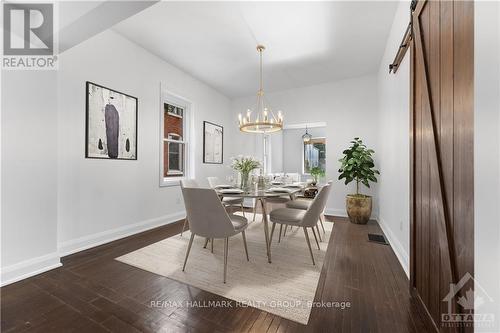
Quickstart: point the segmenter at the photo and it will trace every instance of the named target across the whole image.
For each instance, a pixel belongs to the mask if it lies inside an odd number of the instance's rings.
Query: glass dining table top
[[[250,198],[255,199],[256,201],[254,209],[254,214],[257,207],[257,203],[260,202],[262,211],[262,219],[264,232],[265,236],[266,250],[269,264],[271,261],[270,243],[269,239],[268,220],[266,206],[266,198],[289,196],[292,201],[294,196],[294,195],[302,191],[303,187],[280,185],[271,185],[262,190],[254,189],[245,191],[241,191],[231,193],[230,190],[239,190],[235,187],[222,189],[215,189],[220,198],[227,197]],[[282,188],[282,192],[278,190]]]
[[[216,189],[217,195],[225,197],[236,197],[255,198],[278,197],[280,196],[291,195],[302,191],[304,189],[301,187],[291,187],[287,188],[287,191],[275,191],[271,190],[272,186],[268,188],[263,190],[254,190],[256,189],[235,193],[222,191]]]

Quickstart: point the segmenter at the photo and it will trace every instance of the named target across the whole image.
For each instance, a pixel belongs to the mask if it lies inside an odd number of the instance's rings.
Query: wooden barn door
[[[473,115],[474,23],[473,2],[463,1],[418,1],[414,6],[412,18],[411,65],[411,255],[411,272],[410,281],[413,293],[431,318],[437,330],[445,332],[468,331],[473,329],[452,327],[442,320],[442,315],[448,313],[448,303],[443,301],[450,291],[450,283],[457,283],[468,271],[472,276],[474,267],[473,239]],[[455,299],[450,302],[453,314],[473,311],[459,306]],[[469,287],[460,290],[457,297],[462,295]]]

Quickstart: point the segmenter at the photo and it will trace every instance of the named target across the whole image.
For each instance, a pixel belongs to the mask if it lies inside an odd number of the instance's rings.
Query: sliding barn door
[[[469,313],[474,310],[457,304],[458,297],[465,296],[471,282],[467,278],[467,283],[455,296],[450,294],[450,283],[457,283],[467,272],[473,275],[473,86],[474,23],[473,2],[463,1],[418,1],[414,6],[412,18],[411,73],[411,215],[411,284],[413,293],[429,314],[437,330],[445,332],[472,331],[471,328],[459,328],[443,319],[443,315]]]

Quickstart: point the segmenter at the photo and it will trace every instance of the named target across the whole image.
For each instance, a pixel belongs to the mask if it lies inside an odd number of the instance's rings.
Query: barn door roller
[[[403,37],[401,42],[399,46],[395,57],[393,61],[389,66],[389,73],[396,73],[407,51],[410,46],[412,38],[412,13],[415,9],[417,4],[417,0],[413,0],[410,5],[410,21],[406,29]]]

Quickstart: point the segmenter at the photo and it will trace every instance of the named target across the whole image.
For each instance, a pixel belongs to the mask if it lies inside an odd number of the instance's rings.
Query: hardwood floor
[[[367,232],[382,233],[380,228],[374,221],[365,226],[351,224],[343,218],[334,218],[335,223],[315,297],[316,302],[350,302],[350,308],[314,307],[311,313],[309,324],[305,326],[250,307],[221,307],[206,306],[209,301],[223,301],[227,299],[155,274],[118,262],[114,258],[176,234],[180,232],[182,222],[165,226],[62,258],[63,267],[39,275],[1,288],[1,332],[31,331],[36,332],[271,332],[424,332],[432,330],[415,301],[409,295],[408,280],[390,246],[367,242]],[[172,301],[179,306],[151,307],[151,301]],[[198,301],[199,307],[186,307],[186,302]]]

